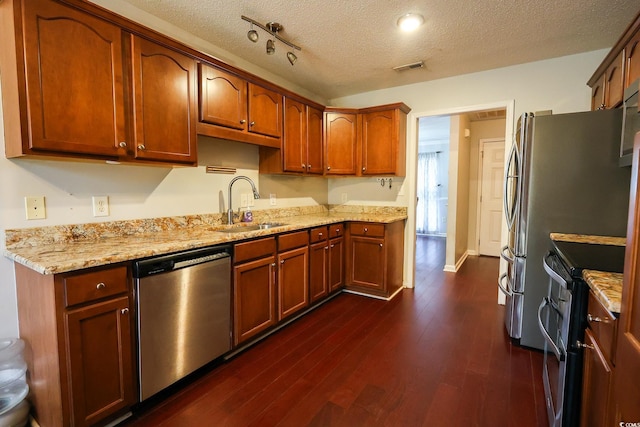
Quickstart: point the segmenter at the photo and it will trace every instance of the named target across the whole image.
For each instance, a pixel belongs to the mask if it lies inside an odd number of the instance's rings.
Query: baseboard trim
[[[470,255],[470,251],[466,251],[456,263],[455,266],[448,265],[445,265],[443,270],[446,272],[453,272],[453,273],[457,272],[466,260],[469,255]]]
[[[405,288],[403,287],[399,287],[393,294],[388,297],[379,296],[353,290],[344,289],[343,292],[357,295],[372,298],[386,301],[390,301],[392,299]]]

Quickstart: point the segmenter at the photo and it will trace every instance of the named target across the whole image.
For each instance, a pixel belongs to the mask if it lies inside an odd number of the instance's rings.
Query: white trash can
[[[26,373],[27,367],[23,355],[25,345],[23,340],[15,338],[0,338],[0,426],[19,427],[25,426],[28,420],[29,408],[29,404],[25,399],[28,393],[29,388],[26,382]]]

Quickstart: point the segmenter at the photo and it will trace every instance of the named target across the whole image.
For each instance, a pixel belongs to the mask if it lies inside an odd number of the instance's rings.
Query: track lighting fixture
[[[254,20],[243,15],[241,18],[251,24],[251,27],[247,34],[248,39],[255,43],[259,38],[258,32],[253,27],[254,25],[268,33],[269,33],[270,37],[267,41],[266,46],[266,53],[272,56],[275,52],[275,41],[278,40],[291,48],[292,50],[286,53],[287,59],[292,66],[297,61],[297,57],[294,53],[293,50],[297,50],[301,51],[300,47],[283,38],[278,33],[284,28],[278,22],[269,22],[265,25],[260,24]]]

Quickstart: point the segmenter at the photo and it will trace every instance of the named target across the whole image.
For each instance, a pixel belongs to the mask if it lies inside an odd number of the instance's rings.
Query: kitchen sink
[[[255,224],[249,225],[238,225],[230,226],[224,229],[216,230],[217,232],[226,233],[240,233],[258,230],[263,229],[268,229],[272,228],[287,225],[283,223],[273,222],[266,222],[264,223]]]

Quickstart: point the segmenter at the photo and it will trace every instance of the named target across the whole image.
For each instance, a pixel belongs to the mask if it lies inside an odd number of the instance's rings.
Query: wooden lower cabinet
[[[279,320],[282,320],[298,312],[309,305],[308,282],[309,248],[306,246],[295,249],[286,251],[278,254],[278,302]]]
[[[396,291],[402,287],[403,271],[404,229],[404,220],[388,224],[354,222],[349,224],[347,239],[346,270],[347,270],[346,289],[348,290],[387,298],[394,295]]]
[[[329,242],[328,267],[329,270],[328,275],[328,284],[329,292],[332,293],[343,288],[344,284],[344,264],[345,266],[344,257],[344,238],[342,236],[331,239]]]
[[[134,380],[130,275],[127,266],[123,265],[52,275],[43,275],[19,264],[15,265],[21,339],[25,340],[28,350],[25,354],[28,366],[28,380],[30,387],[30,399],[36,421],[43,427],[84,426],[103,424],[124,413],[136,402]]]
[[[242,343],[268,329],[277,323],[276,302],[276,271],[275,238],[269,238],[235,245],[235,256],[233,292],[234,304],[234,346]],[[237,258],[246,255],[251,261],[245,261]]]
[[[65,324],[68,335],[69,363],[71,379],[72,426],[91,426],[104,419],[109,415],[126,408],[132,404],[133,386],[132,352],[131,341],[129,301],[127,295],[122,297],[68,311],[65,315]]]
[[[612,414],[610,406],[613,375],[612,367],[603,354],[591,330],[587,329],[585,333],[585,349],[583,371],[583,388],[581,408],[581,427],[598,427],[612,425]]]
[[[327,296],[329,292],[328,288],[329,254],[328,242],[325,239],[316,243],[311,244],[309,248],[309,294],[310,304],[318,301]]]

